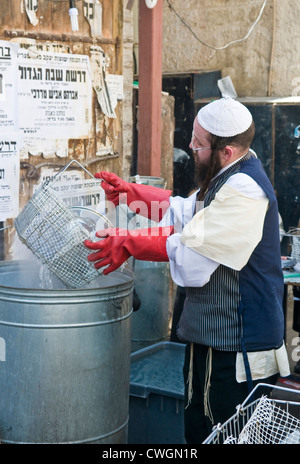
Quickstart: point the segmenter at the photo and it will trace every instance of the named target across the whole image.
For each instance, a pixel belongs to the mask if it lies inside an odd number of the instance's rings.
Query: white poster
[[[97,95],[98,102],[104,114],[110,118],[115,118],[116,116],[112,103],[110,94],[106,79],[106,65],[107,57],[106,57],[103,49],[99,46],[90,46],[91,60],[91,66],[93,87]]]
[[[92,177],[89,179],[84,179],[84,170],[62,170],[60,171],[49,168],[42,168],[41,172],[40,183],[48,182],[52,189],[56,191],[60,199],[64,201],[69,206],[75,206],[88,207],[102,212],[105,207],[105,195],[104,191],[101,187],[101,181]]]
[[[118,101],[124,99],[123,84],[123,77],[124,76],[120,75],[107,74],[106,76],[106,80],[109,92],[112,105],[113,108],[115,109],[116,106]]]
[[[4,41],[0,41],[0,129],[1,133],[6,132],[14,131],[18,129],[17,100],[17,53],[19,46],[16,44]]]
[[[76,55],[63,53],[59,54],[44,52],[36,52],[20,49],[18,55],[18,86],[19,108],[19,125],[24,134],[24,143],[30,145],[30,140],[35,139],[64,139],[88,137],[90,133],[92,117],[92,92],[91,77],[89,65],[89,57],[85,55]]]
[[[30,21],[32,25],[36,26],[39,22],[38,18],[36,14],[36,13],[38,9],[38,0],[25,0],[25,10]],[[23,8],[23,6],[21,3],[21,8]]]
[[[83,4],[84,8],[84,15],[89,23],[90,24],[91,32],[92,37],[101,37],[102,35],[102,4],[97,0],[84,0]]]
[[[10,134],[0,134],[0,221],[4,221],[9,218],[15,218],[19,213],[19,148],[20,142],[18,139],[18,135],[12,133]]]

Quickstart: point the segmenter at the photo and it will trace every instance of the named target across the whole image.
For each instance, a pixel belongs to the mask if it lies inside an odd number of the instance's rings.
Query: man
[[[281,266],[277,201],[272,186],[255,154],[250,149],[255,130],[251,114],[245,106],[232,99],[224,98],[207,104],[199,111],[195,119],[190,147],[193,151],[200,189],[188,198],[169,197],[169,208],[162,208],[163,217],[160,226],[151,231],[143,230],[131,235],[119,230],[99,231],[97,235],[105,239],[97,243],[87,242],[86,246],[95,251],[88,257],[97,267],[108,266],[103,273],[108,273],[114,270],[131,255],[138,259],[157,261],[169,261],[172,278],[177,285],[185,288],[186,296],[177,331],[178,336],[186,345],[184,375],[186,388],[185,431],[187,443],[193,444],[200,443],[210,434],[213,425],[224,422],[235,413],[235,407],[243,401],[256,382],[276,383],[278,374],[289,375],[288,361],[283,341],[284,325],[282,302],[284,284]],[[148,213],[149,205],[148,193],[165,203],[171,192],[166,192],[164,198],[159,198],[159,192],[140,190],[108,173],[100,173],[108,198],[116,203],[116,195],[128,193],[127,202],[129,206],[133,199],[146,199]]]

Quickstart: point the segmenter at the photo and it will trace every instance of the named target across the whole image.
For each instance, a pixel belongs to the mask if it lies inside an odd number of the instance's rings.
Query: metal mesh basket
[[[295,228],[290,230],[289,231],[286,235],[286,236],[290,237],[289,238],[291,246],[291,258],[297,260],[295,261],[300,262],[300,230],[299,228]]]
[[[286,401],[265,396],[257,398],[250,402],[253,397],[255,390],[263,386],[268,387],[274,392],[276,389],[290,393],[295,391],[265,384],[259,384],[248,397],[243,404],[237,407],[237,413],[222,425],[217,425],[210,436],[204,442],[204,444],[300,444],[300,420],[298,419],[300,411],[300,402]],[[300,392],[296,391],[299,395],[300,401]]]
[[[20,239],[33,253],[40,260],[58,277],[70,288],[78,288],[82,287],[96,278],[101,272],[95,269],[94,265],[87,260],[87,256],[92,252],[83,245],[84,240],[91,239],[90,233],[68,207],[59,197],[48,181],[40,187],[38,189],[19,214],[14,222],[16,230]],[[61,174],[71,163],[69,163],[66,167],[59,172],[57,176]]]

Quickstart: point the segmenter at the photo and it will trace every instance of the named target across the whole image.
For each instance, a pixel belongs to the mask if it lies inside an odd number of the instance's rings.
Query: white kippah
[[[199,124],[206,130],[212,134],[223,137],[231,137],[242,133],[248,129],[252,122],[252,116],[249,110],[244,105],[233,99],[229,98],[221,98],[206,105],[199,110],[197,117]]]

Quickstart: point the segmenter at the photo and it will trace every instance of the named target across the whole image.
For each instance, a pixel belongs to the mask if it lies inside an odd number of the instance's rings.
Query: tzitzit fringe
[[[188,385],[188,401],[186,406],[185,409],[190,405],[192,399],[193,391],[192,385],[193,377],[193,359],[194,349],[194,345],[192,342],[190,345],[190,353],[189,372],[187,381]]]
[[[212,362],[212,349],[210,346],[208,349],[206,361],[205,383],[204,392],[204,413],[210,420],[213,424],[213,417],[210,405],[209,397],[209,393],[211,384]]]
[[[208,349],[206,361],[205,383],[204,392],[204,413],[210,420],[213,424],[213,417],[210,405],[209,397],[209,393],[211,384],[212,362],[212,349],[210,346]],[[187,382],[188,386],[188,400],[185,409],[187,409],[191,402],[193,393],[193,389],[192,385],[193,379],[193,365],[194,349],[194,345],[192,342],[190,345],[190,355],[189,370]]]

